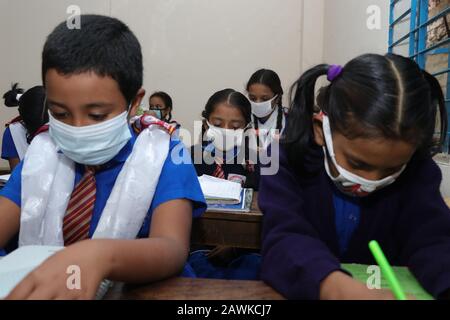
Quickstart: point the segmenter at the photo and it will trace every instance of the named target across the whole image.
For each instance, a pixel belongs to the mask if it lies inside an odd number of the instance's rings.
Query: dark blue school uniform
[[[6,160],[14,158],[19,158],[19,156],[13,140],[11,132],[9,127],[7,127],[4,132],[2,142],[2,147],[1,158]]]
[[[175,147],[181,158],[190,160],[188,152],[184,147],[180,148],[181,141],[177,139],[171,139],[168,156],[164,163],[152,202],[144,222],[137,237],[140,238],[145,238],[149,236],[151,219],[154,209],[163,203],[177,199],[186,199],[192,201],[193,205],[193,218],[199,217],[206,209],[206,203],[198,181],[194,167],[190,161],[185,161],[185,163],[175,164],[170,155]],[[129,130],[132,132],[132,137],[116,156],[106,164],[102,166],[102,170],[95,173],[96,187],[96,197],[92,219],[89,233],[89,237],[92,237],[115,182],[126,160],[131,153],[137,137],[133,130]],[[13,172],[5,187],[0,191],[0,195],[9,199],[21,207],[21,175],[23,162],[20,162]],[[85,166],[77,164],[75,168],[75,176],[74,187],[82,179]]]
[[[377,240],[392,265],[407,266],[426,290],[437,298],[450,288],[450,210],[444,202],[439,189],[442,177],[440,170],[436,164],[430,157],[422,158],[415,156],[395,183],[368,196],[352,202],[348,199],[344,199],[325,172],[322,149],[312,146],[310,151],[303,161],[304,171],[294,170],[288,162],[285,150],[280,147],[280,169],[276,175],[261,177],[259,197],[259,206],[264,214],[263,231],[261,278],[287,298],[296,299],[318,299],[320,282],[332,272],[341,270],[340,263],[377,264],[368,248],[369,241]]]

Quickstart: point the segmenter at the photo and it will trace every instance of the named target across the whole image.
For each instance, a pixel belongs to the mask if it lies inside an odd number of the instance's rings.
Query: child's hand
[[[59,299],[90,299],[94,298],[100,283],[108,275],[108,258],[107,254],[96,241],[88,240],[79,242],[60,251],[53,255],[21,281],[11,293],[5,299],[31,299],[36,300]]]
[[[337,271],[331,273],[328,277],[323,280],[320,287],[320,299],[331,300],[395,300],[394,296],[390,290],[382,289],[369,289],[365,284],[358,281],[343,272]]]

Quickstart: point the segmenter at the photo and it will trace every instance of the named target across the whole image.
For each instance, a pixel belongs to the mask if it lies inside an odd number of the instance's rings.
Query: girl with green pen
[[[341,263],[377,264],[367,244],[372,240],[378,241],[390,263],[395,266],[406,266],[429,293],[436,298],[446,297],[450,288],[450,211],[440,194],[441,172],[431,157],[441,151],[447,130],[447,115],[442,91],[437,80],[411,60],[394,54],[384,55],[368,54],[353,59],[343,67],[323,64],[306,71],[293,86],[291,108],[287,120],[287,126],[279,154],[280,168],[275,176],[261,176],[259,205],[264,215],[261,278],[289,299],[395,299],[391,290],[370,290],[366,285],[354,279],[341,267]],[[328,76],[329,85],[321,89],[315,103],[315,83],[322,76]]]

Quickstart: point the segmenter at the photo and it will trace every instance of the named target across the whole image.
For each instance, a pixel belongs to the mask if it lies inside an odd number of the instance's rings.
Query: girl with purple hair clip
[[[284,139],[280,149],[280,167],[276,175],[261,177],[259,205],[264,215],[261,278],[286,297],[293,299],[394,299],[393,293],[384,289],[370,290],[366,285],[355,280],[342,268],[341,263],[376,265],[367,244],[377,239],[392,265],[407,266],[423,287],[435,298],[447,298],[450,292],[450,211],[440,194],[441,172],[431,157],[441,151],[447,130],[447,115],[442,91],[437,80],[410,59],[392,54],[383,55],[367,54],[353,59],[343,67],[323,64],[306,71],[294,85],[291,91],[291,106]],[[326,74],[331,84],[320,89],[316,101],[315,86],[317,79]]]

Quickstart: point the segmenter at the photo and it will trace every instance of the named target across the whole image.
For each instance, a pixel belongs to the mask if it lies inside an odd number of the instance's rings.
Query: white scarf
[[[62,228],[63,220],[71,194],[74,188],[75,172],[75,163],[58,151],[57,147],[47,132],[40,134],[34,138],[25,156],[22,172],[21,211],[19,241],[19,246],[32,245],[39,245],[64,246]],[[170,139],[170,135],[156,125],[152,125],[140,133],[134,145],[132,152],[127,159],[117,178],[92,238],[135,239],[150,207],[163,165],[168,155]]]
[[[22,160],[29,146],[26,136],[27,135],[27,131],[23,124],[20,122],[14,122],[8,126],[10,130],[13,141],[18,154],[20,160]]]

